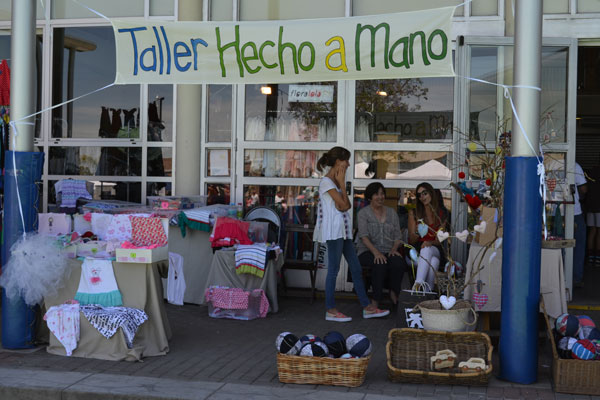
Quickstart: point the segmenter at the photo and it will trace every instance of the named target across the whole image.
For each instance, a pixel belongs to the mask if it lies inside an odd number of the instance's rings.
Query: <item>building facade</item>
[[[441,190],[447,207],[451,210],[453,228],[459,231],[467,225],[468,209],[448,187],[463,170],[476,186],[478,179],[478,153],[495,147],[497,136],[510,129],[511,108],[503,86],[512,84],[512,52],[514,20],[511,0],[475,0],[455,8],[452,37],[456,78],[344,81],[287,84],[185,85],[148,84],[112,86],[41,114],[36,118],[35,147],[46,154],[43,179],[43,210],[50,210],[55,203],[54,182],[71,176],[94,182],[94,197],[145,203],[147,196],[206,194],[210,202],[243,204],[246,209],[258,204],[276,207],[285,221],[309,224],[315,216],[315,195],[321,175],[315,168],[317,158],[336,144],[352,150],[349,186],[357,210],[364,202],[363,189],[376,178],[386,185],[389,205],[410,207],[415,201],[414,187],[424,180]],[[250,21],[349,17],[409,11],[462,4],[460,0],[423,0],[415,3],[392,0],[307,0],[300,2],[289,0],[101,0],[47,0],[37,2],[37,110],[44,110],[113,83],[115,72],[115,45],[111,24],[93,10],[109,18],[130,18],[178,21]],[[557,200],[568,199],[575,159],[585,168],[593,166],[600,150],[600,136],[598,132],[600,83],[596,75],[600,61],[600,2],[593,0],[545,0],[544,9],[540,135],[548,171],[559,180]],[[10,59],[10,0],[0,0],[0,59]],[[564,205],[567,238],[573,235],[573,206]],[[306,101],[301,94],[312,90],[323,94],[319,101]],[[571,249],[566,256],[566,275],[570,286]],[[341,273],[338,290],[352,287]],[[308,280],[298,274],[299,285],[308,285]],[[453,250],[464,257],[465,249],[458,246]]]

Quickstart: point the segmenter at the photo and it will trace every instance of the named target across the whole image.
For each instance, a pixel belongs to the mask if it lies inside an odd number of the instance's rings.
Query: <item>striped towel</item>
[[[238,274],[247,273],[255,275],[262,279],[264,275],[266,265],[267,247],[265,243],[256,243],[258,244],[246,245],[238,245],[235,255],[236,265],[236,273]]]
[[[193,209],[189,210],[185,210],[184,213],[189,220],[195,221],[207,224],[211,223],[210,222],[210,218],[211,212],[210,210],[196,209]]]

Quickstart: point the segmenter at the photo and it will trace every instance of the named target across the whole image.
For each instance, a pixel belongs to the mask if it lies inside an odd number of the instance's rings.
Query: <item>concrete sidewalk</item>
[[[400,384],[390,382],[387,377],[385,346],[389,329],[404,326],[404,322],[395,314],[387,318],[363,320],[357,300],[342,300],[337,304],[340,309],[355,318],[351,323],[342,324],[324,321],[324,301],[319,299],[311,306],[306,298],[280,298],[280,313],[270,314],[267,318],[250,321],[220,320],[209,318],[206,307],[189,305],[181,307],[167,305],[167,311],[173,332],[169,355],[146,358],[141,362],[118,362],[50,355],[44,349],[16,351],[0,350],[0,399],[218,399],[241,398],[272,399],[278,398],[311,399],[384,399],[390,396],[394,398],[451,398],[455,399],[494,398],[500,399],[529,398],[543,399],[594,398],[589,396],[572,396],[553,393],[550,382],[550,351],[547,341],[540,344],[539,382],[532,385],[515,385],[492,377],[488,387]],[[364,384],[357,388],[334,387],[330,386],[281,384],[278,379],[274,343],[276,335],[285,330],[300,335],[311,333],[320,336],[331,330],[337,330],[346,335],[362,333],[371,339],[374,350]],[[494,370],[497,373],[497,355],[495,351]]]

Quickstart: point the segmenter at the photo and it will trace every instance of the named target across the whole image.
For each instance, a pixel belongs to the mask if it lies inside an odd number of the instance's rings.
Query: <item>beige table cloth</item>
[[[488,302],[480,309],[475,305],[476,310],[481,311],[497,312],[501,311],[502,262],[502,248],[498,250],[496,255],[490,263],[489,259],[494,250],[489,248],[484,255],[483,247],[476,243],[472,243],[469,251],[469,255],[466,267],[466,277],[468,281],[472,269],[476,268],[481,260],[484,267],[471,281],[475,283],[480,279],[484,284],[481,293],[488,295]],[[542,249],[541,262],[540,291],[543,297],[548,316],[555,318],[561,314],[567,312],[567,307],[562,255],[560,249]],[[476,285],[471,285],[464,290],[464,298],[471,300]]]
[[[186,284],[186,290],[184,296],[184,303],[199,304],[203,304],[203,297],[204,293],[203,289],[206,285],[207,280],[213,256],[211,245],[209,238],[210,233],[202,231],[187,228],[185,239],[181,234],[179,226],[169,226],[169,252],[173,252],[179,254],[183,257],[183,263],[184,277]],[[167,282],[164,278],[163,283],[164,294],[166,294]]]
[[[168,341],[171,337],[171,330],[164,305],[162,289],[157,266],[165,262],[150,264],[113,262],[113,267],[117,283],[122,295],[124,306],[141,309],[145,311],[149,318],[139,327],[133,342],[133,348],[127,348],[124,335],[120,328],[109,340],[102,336],[98,330],[91,325],[82,313],[80,313],[80,339],[77,347],[73,352],[73,356],[118,361],[118,360],[135,361],[144,357],[164,355],[169,351]],[[45,305],[47,309],[53,306],[61,304],[75,296],[79,285],[82,261],[70,260],[72,271],[65,285],[56,296],[45,297]],[[49,343],[47,350],[50,354],[66,355],[65,349],[50,331]]]
[[[283,257],[281,254],[274,260],[269,260],[263,278],[247,273],[238,275],[235,268],[235,250],[219,250],[214,253],[207,280],[202,292],[204,293],[205,289],[213,285],[225,286],[229,287],[249,289],[263,289],[269,301],[271,312],[278,312],[277,285],[277,275],[283,264]],[[203,304],[206,300],[202,298]]]

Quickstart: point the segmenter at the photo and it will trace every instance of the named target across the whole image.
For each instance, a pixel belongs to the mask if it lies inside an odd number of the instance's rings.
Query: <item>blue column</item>
[[[499,345],[500,367],[500,378],[518,383],[529,384],[537,381],[538,359],[538,321],[540,286],[540,272],[542,228],[542,220],[541,216],[542,200],[539,194],[539,177],[537,173],[538,161],[536,157],[506,157],[506,165],[503,228],[502,269],[501,332]]]
[[[24,217],[25,227],[26,232],[33,231],[37,221],[37,215],[39,208],[39,188],[37,184],[41,178],[44,159],[44,153],[32,152],[17,152],[7,151],[5,158],[6,162],[4,182],[5,186],[5,194],[3,227],[4,241],[2,247],[2,264],[4,269],[10,257],[10,249],[15,242],[22,238],[23,226],[20,213],[19,196]],[[29,306],[20,298],[9,300],[2,288],[2,347],[11,349],[28,348],[34,347],[35,333],[35,308]],[[17,174],[19,198],[17,194],[17,183],[14,178]],[[15,165],[13,165],[13,153],[15,157]]]

